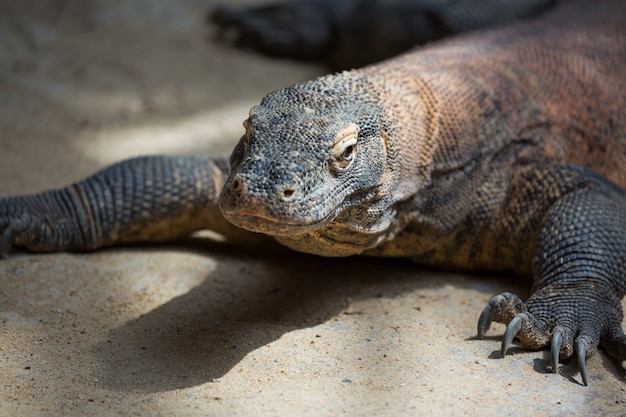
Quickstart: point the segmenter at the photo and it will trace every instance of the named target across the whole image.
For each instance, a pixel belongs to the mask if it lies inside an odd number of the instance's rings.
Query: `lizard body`
[[[520,26],[531,36],[510,36],[511,28],[454,40],[365,69],[329,76],[268,95],[253,113],[252,120],[262,120],[268,131],[256,133],[264,139],[272,135],[279,144],[284,124],[293,124],[306,107],[330,107],[329,115],[347,111],[334,108],[335,101],[349,101],[355,112],[368,111],[378,116],[377,127],[382,133],[385,150],[379,153],[377,163],[386,163],[383,184],[373,209],[371,202],[359,208],[369,209],[352,229],[364,232],[369,227],[373,233],[356,234],[344,228],[335,233],[328,229],[316,228],[312,237],[307,238],[292,231],[278,239],[300,250],[330,256],[357,254],[366,251],[393,256],[418,256],[428,251],[419,247],[437,246],[448,254],[458,254],[458,246],[442,248],[440,237],[428,236],[427,226],[440,235],[458,228],[473,210],[494,218],[502,216],[497,210],[518,164],[569,162],[591,167],[621,185],[626,185],[626,174],[619,168],[626,154],[626,129],[621,119],[626,89],[622,72],[626,51],[616,41],[617,21],[611,26],[602,20],[603,12],[598,10],[599,18],[592,20],[588,14],[582,17],[592,33],[606,32],[602,38],[585,37],[586,44],[571,42],[561,46],[559,40],[581,36],[581,15],[561,13],[556,26],[547,26],[541,21]],[[309,214],[321,211],[317,216],[326,218],[335,205],[329,203],[305,207]],[[253,217],[248,229],[274,235]],[[312,105],[315,90],[324,90],[323,104]],[[273,181],[262,176],[263,169],[249,174],[253,181]],[[412,243],[398,242],[397,233],[408,225],[412,227],[399,238]],[[285,105],[285,100],[304,103],[299,107]],[[325,174],[308,172],[301,176],[321,177]],[[304,213],[294,213],[295,220],[304,221]],[[356,213],[352,211],[345,215],[354,223]],[[459,195],[461,189],[471,190],[474,194]],[[477,193],[491,195],[490,202]],[[238,201],[234,210],[239,212],[242,202]],[[345,124],[359,116],[337,122]],[[283,121],[265,118],[265,113]],[[311,124],[315,117],[302,119]],[[603,143],[611,143],[610,153]],[[560,66],[558,71],[549,72],[556,65]],[[329,192],[324,188],[318,197]],[[354,246],[348,239],[357,239]],[[326,114],[318,115],[324,122]]]
[[[577,355],[586,385],[585,358],[601,345],[613,356],[626,360],[626,339],[621,328],[622,314],[620,300],[626,292],[626,175],[621,167],[626,160],[626,31],[622,28],[626,9],[621,1],[605,0],[591,6],[575,0],[531,21],[451,39],[376,65],[327,76],[268,94],[249,114],[244,135],[227,163],[223,159],[204,157],[148,157],[122,162],[64,189],[0,200],[0,255],[13,245],[43,251],[92,249],[122,243],[174,239],[204,227],[229,233],[234,227],[269,235],[293,249],[326,256],[370,255],[410,257],[424,264],[455,269],[509,271],[534,277],[533,294],[526,303],[508,292],[493,298],[479,320],[480,337],[494,320],[508,324],[502,347],[503,355],[514,335],[531,349],[550,345],[553,371],[559,358]]]

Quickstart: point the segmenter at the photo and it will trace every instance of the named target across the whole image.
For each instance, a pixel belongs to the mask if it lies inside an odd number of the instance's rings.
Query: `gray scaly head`
[[[367,80],[348,72],[321,78],[271,93],[262,100],[261,104],[253,108],[244,124],[246,132],[232,154],[230,175],[226,182],[220,198],[220,208],[227,219],[234,224],[245,229],[274,236],[280,241],[295,249],[330,256],[350,255],[364,250],[362,238],[372,239],[372,233],[380,229],[381,214],[385,209],[383,188],[386,164],[386,147],[377,99],[359,93]],[[358,235],[360,243],[350,242]]]

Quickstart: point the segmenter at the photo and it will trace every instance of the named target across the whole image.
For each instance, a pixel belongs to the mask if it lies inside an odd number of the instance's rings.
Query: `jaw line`
[[[258,212],[244,212],[227,214],[223,213],[224,217],[231,223],[236,226],[249,231],[278,237],[282,236],[287,237],[304,234],[318,230],[332,222],[350,207],[358,204],[362,204],[370,199],[358,198],[372,189],[370,188],[359,192],[350,194],[344,197],[328,214],[321,218],[308,222],[296,222],[288,220],[280,220],[272,217],[266,216]]]
[[[321,219],[306,223],[298,223],[285,220],[279,220],[255,213],[230,214],[224,216],[227,220],[236,226],[252,232],[261,233],[271,236],[291,236],[305,234],[312,231],[317,230],[331,222],[337,216],[337,212],[342,205],[339,205],[327,215]]]

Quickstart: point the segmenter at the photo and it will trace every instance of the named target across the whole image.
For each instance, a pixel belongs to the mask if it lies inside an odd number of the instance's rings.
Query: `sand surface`
[[[172,245],[111,249],[88,254],[35,255],[17,252],[0,265],[0,416],[264,416],[543,415],[626,415],[626,371],[623,364],[600,353],[588,361],[590,387],[582,387],[575,360],[561,364],[559,375],[546,373],[547,351],[532,352],[513,347],[505,360],[498,357],[502,326],[494,325],[486,341],[474,340],[477,318],[491,296],[507,290],[526,296],[531,283],[507,276],[471,275],[424,270],[405,260],[323,259],[270,248],[238,247],[201,235]],[[0,7],[0,195],[28,193],[65,185],[121,158],[148,153],[228,153],[242,132],[241,121],[266,92],[324,73],[321,67],[265,58],[212,41],[204,16],[213,0],[161,1],[2,1]]]

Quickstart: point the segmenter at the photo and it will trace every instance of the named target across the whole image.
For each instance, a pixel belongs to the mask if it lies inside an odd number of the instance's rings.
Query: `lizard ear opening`
[[[356,158],[359,128],[356,124],[352,123],[351,124],[337,132],[336,139],[331,150],[332,162],[331,160],[332,167],[337,173],[348,168]]]

